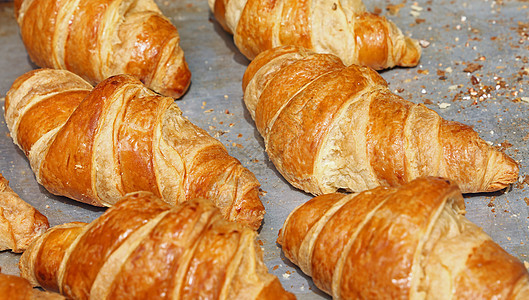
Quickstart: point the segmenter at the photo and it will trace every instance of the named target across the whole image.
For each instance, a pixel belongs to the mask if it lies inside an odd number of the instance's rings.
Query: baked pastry
[[[179,44],[180,38],[176,28],[162,13],[153,0],[100,0],[84,1],[62,0],[15,0],[15,16],[20,28],[21,36],[32,62],[41,67],[70,70],[94,85],[111,76],[125,73],[134,75],[150,88],[161,94],[172,97],[180,97],[187,89],[190,83],[191,74],[185,60],[183,51]]]
[[[286,257],[301,268],[306,274],[311,275],[316,286],[338,299],[529,299],[529,274],[523,264],[504,250],[476,225],[464,217],[464,200],[457,186],[439,178],[419,178],[398,188],[382,187],[356,194],[342,194],[336,193],[319,196],[298,207],[288,217],[280,232],[278,240]]]
[[[293,295],[283,289],[277,277],[269,274],[263,262],[261,249],[256,241],[256,232],[236,223],[224,220],[219,210],[208,200],[193,200],[171,207],[148,192],[138,192],[127,195],[92,223],[70,223],[51,229],[32,244],[20,259],[21,275],[35,285],[39,285],[49,290],[57,290],[69,298],[78,299],[244,299],[294,299]]]
[[[45,232],[49,227],[48,219],[32,206],[21,199],[11,188],[7,179],[0,173],[0,251],[6,250],[10,250],[14,252],[23,252],[35,237]]]
[[[251,0],[208,0],[209,5],[217,20],[224,29],[234,35],[234,42],[239,49],[248,59],[252,60],[261,52],[276,47],[290,45],[296,45],[322,53],[331,53],[340,57],[346,65],[355,64],[371,67],[378,70],[398,66],[417,66],[421,53],[421,49],[417,41],[403,35],[401,31],[395,24],[384,17],[367,12],[362,0],[337,1],[333,0],[317,1],[283,0],[275,1]]]
[[[18,78],[6,95],[5,106],[5,119],[13,140],[27,155],[38,182],[52,193],[97,206],[110,206],[127,193],[137,191],[150,191],[169,203],[174,204],[198,197],[213,199],[227,219],[244,223],[255,229],[259,227],[264,214],[264,208],[259,198],[259,184],[255,176],[236,159],[230,155],[221,143],[183,117],[181,111],[171,98],[158,95],[145,87],[140,81],[129,75],[117,75],[102,82],[95,88],[78,76],[66,70],[38,69],[27,73]]]
[[[2,274],[0,272],[0,300],[61,300],[66,298],[58,294],[42,291],[33,288],[27,280],[17,276]]]
[[[391,92],[385,80],[376,72],[369,68],[353,65],[346,67],[337,56],[326,54],[318,54],[296,47],[288,46],[264,52],[249,65],[243,77],[244,101],[265,142],[268,156],[284,177],[296,187],[317,195],[343,189],[357,192],[380,186],[396,186],[423,176],[435,176],[448,178],[460,186],[464,193],[497,191],[518,180],[518,165],[514,160],[486,143],[471,127],[460,123],[443,120],[437,113],[420,104],[414,104]]]

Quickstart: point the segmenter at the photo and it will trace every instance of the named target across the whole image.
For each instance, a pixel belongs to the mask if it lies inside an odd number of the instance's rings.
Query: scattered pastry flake
[[[482,69],[483,65],[476,63],[468,63],[466,68],[463,71],[468,73],[472,73],[481,69]]]
[[[258,239],[257,242],[260,246],[263,246],[264,244],[264,242],[260,239]]]
[[[427,48],[430,44],[431,43],[425,40],[419,40],[419,45],[423,48]],[[419,20],[423,20],[421,19],[417,19],[416,22]]]
[[[390,15],[397,15],[399,13],[400,9],[404,7],[405,6],[404,3],[394,5],[390,4],[386,6],[386,10],[388,11]]]
[[[520,100],[524,102],[529,102],[529,97],[521,97]]]
[[[267,192],[263,190],[260,188],[259,191],[259,195],[262,196],[266,196]]]
[[[375,5],[373,12],[373,14],[378,15],[380,15],[382,13],[382,9],[376,6]]]
[[[240,144],[236,143],[232,143],[232,146],[235,147],[242,149],[244,147]]]
[[[418,68],[417,73],[425,75],[428,75],[429,74],[429,70],[427,69],[419,69]]]
[[[280,267],[277,265],[276,265],[272,268],[272,270],[276,270]]]
[[[209,110],[205,110],[204,113],[210,113],[214,111],[213,109],[207,109]]]
[[[490,201],[487,205],[489,207],[494,207],[495,206],[494,203],[495,197],[493,196]]]
[[[440,109],[444,109],[449,107],[450,106],[452,105],[449,103],[439,103],[438,105]]]
[[[426,105],[433,104],[433,103],[430,99],[426,99],[422,102]]]
[[[527,206],[528,205],[529,207],[529,198],[527,197],[525,197],[524,200]]]
[[[290,275],[287,271],[287,273],[282,274],[282,276],[284,279],[288,279],[290,276]]]

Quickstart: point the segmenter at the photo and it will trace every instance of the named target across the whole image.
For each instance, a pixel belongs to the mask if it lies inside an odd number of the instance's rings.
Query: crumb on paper
[[[290,274],[286,273],[285,273],[281,276],[285,279],[288,279],[290,276]]]
[[[260,188],[259,190],[259,194],[260,196],[264,196],[268,193]]]
[[[399,13],[400,9],[404,7],[404,4],[402,3],[394,5],[390,4],[386,6],[386,10],[388,11],[390,15],[397,15]]]
[[[276,265],[272,268],[272,270],[276,270],[280,267],[277,265]]]
[[[209,110],[205,110],[204,113],[210,113],[214,111],[213,109],[207,109]]]
[[[427,48],[430,44],[430,42],[425,40],[421,40],[423,39],[419,40],[419,45],[423,48]],[[417,20],[419,20],[418,18]]]
[[[476,63],[468,63],[467,66],[463,71],[468,73],[472,73],[481,69],[482,69],[483,65]]]
[[[447,88],[450,90],[456,90],[458,87],[458,85],[452,85]]]
[[[445,109],[449,107],[450,106],[452,105],[450,103],[446,103],[442,102],[444,103],[439,103],[438,105],[440,109]]]
[[[520,101],[527,102],[529,103],[529,97],[521,97],[520,99],[522,100]]]

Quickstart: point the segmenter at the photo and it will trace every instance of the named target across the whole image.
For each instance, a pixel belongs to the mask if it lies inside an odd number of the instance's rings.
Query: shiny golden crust
[[[208,0],[209,5],[217,20],[226,31],[234,34],[234,41],[241,53],[251,60],[263,51],[281,46],[294,45],[307,48],[320,53],[331,53],[340,57],[347,65],[354,64],[368,66],[377,70],[399,66],[417,66],[421,53],[421,49],[417,41],[402,34],[395,24],[384,17],[366,12],[364,5],[361,0],[320,1],[308,0]]]
[[[0,251],[9,250],[19,253],[25,250],[35,237],[45,232],[49,227],[48,219],[33,207],[21,199],[9,186],[9,181],[0,174]]]
[[[243,79],[244,101],[256,124],[257,129],[264,138],[268,155],[282,175],[294,186],[316,195],[333,192],[340,189],[358,192],[380,186],[397,186],[423,176],[436,176],[448,178],[459,185],[462,191],[466,193],[497,191],[506,187],[518,179],[518,165],[513,159],[491,147],[470,127],[459,123],[443,120],[438,114],[422,105],[414,104],[390,92],[384,79],[371,69],[352,65],[346,68],[335,55],[317,54],[304,49],[289,46],[264,52],[251,63]]]
[[[23,278],[15,276],[2,274],[0,272],[0,299],[5,300],[57,300],[66,299],[60,295],[55,293],[45,292],[33,288],[28,281]]]
[[[180,110],[171,98],[159,96],[142,85],[140,81],[128,75],[113,76],[93,88],[81,78],[66,70],[39,69],[24,75],[17,79],[6,96],[5,107],[5,117],[13,139],[27,155],[38,181],[52,193],[69,197],[87,203],[100,206],[109,206],[126,193],[137,191],[149,191],[161,197],[171,205],[198,197],[213,199],[227,219],[242,222],[255,229],[259,227],[265,211],[258,194],[259,184],[254,175],[229,154],[221,143],[183,117]]]
[[[97,0],[91,1],[65,0],[16,0],[15,5],[15,16],[21,29],[21,36],[31,59],[40,67],[70,70],[95,85],[110,76],[120,74],[132,74],[153,90],[164,95],[178,98],[186,91],[190,83],[191,75],[179,44],[180,39],[177,30],[163,14],[152,0]]]
[[[155,298],[178,299],[294,299],[293,295],[284,290],[275,276],[269,274],[262,260],[261,250],[256,241],[256,232],[236,223],[224,220],[219,210],[208,200],[193,200],[171,207],[150,193],[139,192],[127,195],[97,219],[89,224],[73,223],[50,229],[25,252],[20,261],[21,274],[38,285],[45,284],[48,289],[59,290],[67,297],[75,299],[114,299],[118,298],[137,299]]]
[[[317,286],[337,299],[526,299],[529,295],[529,274],[522,263],[504,250],[477,226],[464,217],[464,200],[457,186],[441,178],[426,177],[417,179],[398,188],[382,187],[356,194],[329,194],[316,197],[294,210],[288,217],[279,235],[278,242],[282,247],[286,257],[299,266],[307,274],[311,276]]]

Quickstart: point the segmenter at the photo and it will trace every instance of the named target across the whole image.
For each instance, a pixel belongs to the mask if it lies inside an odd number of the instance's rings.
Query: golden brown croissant
[[[249,65],[243,79],[244,101],[264,139],[269,157],[284,177],[296,187],[317,195],[343,189],[359,192],[379,186],[396,186],[422,176],[435,176],[448,178],[459,185],[463,192],[479,192],[500,190],[518,179],[518,166],[514,160],[490,146],[470,127],[460,123],[443,120],[438,114],[422,105],[409,102],[390,92],[387,84],[381,76],[371,69],[352,65],[346,68],[337,56],[325,54],[317,54],[295,47],[289,46],[264,52]]]
[[[177,30],[163,14],[153,0],[99,0],[85,1],[63,0],[15,0],[15,16],[20,27],[21,35],[31,60],[41,67],[69,70],[79,75],[94,85],[110,76],[120,74],[133,74],[152,89],[166,96],[179,97],[186,91],[190,83],[191,74],[185,61],[183,51],[179,45],[180,39]]]
[[[277,1],[261,0],[208,0],[209,5],[217,20],[225,30],[233,34],[235,44],[244,55],[251,60],[263,51],[276,47],[288,45],[294,45],[311,49],[317,52],[330,53],[337,55],[347,64],[356,64],[371,67],[375,69],[382,69],[398,66],[417,66],[421,53],[421,49],[417,41],[403,35],[393,22],[389,21],[384,17],[366,12],[365,6],[361,0],[346,0],[339,1],[333,0],[319,1],[281,0]]]
[[[21,199],[9,186],[9,182],[0,173],[0,251],[10,249],[14,252],[23,252],[35,237],[45,232],[49,227],[48,219],[32,206]]]
[[[238,224],[224,220],[219,210],[208,200],[193,200],[171,207],[148,192],[138,192],[127,195],[92,223],[70,223],[53,228],[34,242],[21,258],[20,263],[21,275],[32,283],[50,290],[57,290],[69,298],[80,299],[178,299],[293,299],[293,295],[283,289],[277,277],[269,274],[263,262],[261,250],[255,239],[256,232]]]
[[[227,153],[222,143],[215,139],[183,117],[181,111],[171,98],[160,96],[143,86],[139,80],[127,75],[117,75],[102,82],[95,88],[79,77],[66,70],[40,69],[26,73],[17,79],[7,94],[5,102],[5,118],[13,140],[27,155],[38,182],[52,193],[69,197],[92,205],[109,206],[126,193],[137,191],[150,191],[169,203],[174,204],[198,197],[213,199],[227,219],[246,223],[257,230],[263,217],[264,208],[259,198],[259,184],[253,174]]]
[[[529,299],[529,275],[523,264],[504,250],[477,226],[464,217],[464,200],[457,186],[443,179],[430,177],[417,179],[398,188],[382,187],[356,194],[328,194],[316,197],[294,210],[288,217],[279,235],[278,241],[287,257],[313,279],[317,286],[337,299]]]
[[[26,279],[16,276],[1,274],[0,272],[0,300],[58,300],[65,299],[64,297],[56,293],[44,292],[37,289],[33,289],[31,285]]]

